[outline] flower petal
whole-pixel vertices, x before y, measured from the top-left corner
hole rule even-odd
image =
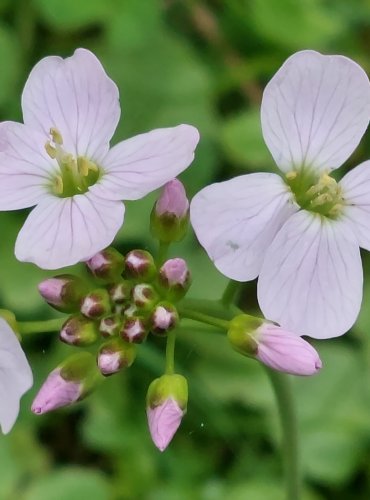
[[[370,86],[367,76],[360,66],[348,58],[341,56],[325,56],[313,51],[303,51],[295,54],[287,60],[265,88],[262,103],[261,114],[262,128],[265,141],[278,166],[285,172],[305,166],[320,170],[328,170],[337,168],[349,157],[358,144],[368,125],[370,113]]]
[[[98,162],[108,150],[110,140],[116,128],[120,115],[119,97],[118,90],[114,82],[108,77],[99,61],[90,51],[83,49],[77,49],[71,57],[64,59],[55,56],[43,58],[33,69],[25,85],[22,97],[22,104],[24,123],[48,136],[51,127],[58,128],[63,138],[63,146],[68,153],[85,156]]]
[[[199,192],[192,200],[190,210],[192,224],[199,241],[221,273],[230,278],[240,281],[246,281],[254,279],[259,274],[265,251],[279,229],[291,214],[297,210],[285,185],[281,178],[275,174],[263,173],[255,173],[234,178],[228,181],[215,184],[208,186]]]
[[[266,253],[258,283],[258,300],[265,317],[277,322],[284,328],[316,338],[330,338],[344,334],[354,324],[360,309],[362,297],[362,267],[359,249],[356,239],[349,226],[342,220],[334,221],[306,211],[300,211],[292,216],[279,231]]]
[[[57,162],[49,157],[44,149],[45,137],[38,131],[19,123],[11,122],[1,122],[0,127],[0,210],[11,210],[25,208],[35,205],[44,197],[53,172],[57,169]]]
[[[196,128],[188,125],[181,125],[171,128],[156,129],[148,133],[142,134],[121,142],[112,148],[101,162],[106,173],[102,178],[101,182],[95,185],[92,189],[96,194],[107,199],[124,200],[133,200],[141,198],[150,192],[160,187],[175,177],[189,166],[194,158],[194,151],[199,139],[199,134]]]
[[[19,405],[20,399],[25,392],[29,390],[33,383],[33,379],[32,372],[25,355],[17,338],[7,322],[2,318],[0,318],[0,396],[1,403],[0,408],[0,423],[2,431],[5,434],[9,432],[13,426],[19,413]]]
[[[370,250],[370,161],[365,161],[345,175],[340,182],[343,197],[345,201],[344,216],[348,218],[357,237],[361,247]]]
[[[21,261],[32,262],[44,269],[55,269],[71,265],[88,259],[111,243],[122,224],[124,213],[124,207],[121,202],[109,201],[98,198],[91,193],[87,193],[69,198],[59,198],[48,195],[29,215],[17,238],[15,250],[16,257]]]

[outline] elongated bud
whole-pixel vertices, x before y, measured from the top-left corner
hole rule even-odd
[[[124,271],[125,263],[123,255],[114,248],[113,247],[109,247],[98,253],[86,262],[87,265],[92,274],[97,278],[102,280],[108,283],[118,281]]]
[[[103,288],[98,289],[94,290],[85,296],[82,302],[80,310],[83,315],[89,318],[98,319],[110,313],[111,311],[111,305],[110,298],[109,294],[107,290]]]
[[[171,302],[175,302],[183,298],[189,289],[191,282],[190,272],[189,271],[185,260],[181,258],[173,258],[175,259],[170,259],[165,262],[160,269],[158,278],[159,286],[167,299]]]
[[[122,329],[121,327],[120,335],[126,342],[133,343],[142,343],[146,339],[148,332],[145,323],[144,319],[138,316],[134,316],[130,317],[126,317],[123,322]]]
[[[95,359],[93,355],[85,352],[74,355],[68,358],[60,365],[50,373],[35,398],[31,408],[35,414],[42,414],[71,404],[82,399],[86,396],[95,388],[101,377],[99,370],[97,368]]]
[[[239,352],[250,357],[254,357],[266,365],[278,371],[296,375],[301,375],[305,376],[312,375],[318,372],[322,366],[322,364],[318,354],[312,346],[298,335],[286,330],[275,324],[256,318],[246,315],[239,315],[230,322],[230,327],[228,333],[228,337],[233,347]]]
[[[146,311],[150,311],[155,305],[158,302],[159,298],[158,294],[152,285],[145,283],[141,283],[134,286],[132,290],[132,300],[135,306],[139,309]]]
[[[181,240],[185,235],[188,227],[189,219],[189,202],[187,198],[184,186],[178,179],[174,179],[166,184],[163,189],[160,196],[153,209],[151,215],[151,230],[153,235],[161,241],[168,243]]]
[[[60,340],[67,344],[82,347],[88,346],[96,342],[99,336],[99,332],[95,323],[89,319],[79,314],[69,317],[65,323],[64,323],[60,332]]]
[[[182,376],[177,374],[171,375],[164,375],[156,379],[150,384],[147,395],[147,415],[149,428],[152,439],[157,448],[161,451],[165,450],[171,441],[179,426],[186,411],[188,396],[188,387],[186,379]]]
[[[152,281],[156,274],[156,268],[153,257],[149,252],[142,250],[132,250],[126,255],[125,262],[126,267],[125,274],[127,278],[136,280],[144,282],[148,282]]]
[[[45,280],[38,284],[38,291],[47,303],[59,311],[69,313],[78,311],[82,300],[88,290],[87,285],[82,279],[76,276],[68,274],[63,274]]]
[[[125,342],[119,338],[114,338],[102,344],[99,350],[97,361],[99,369],[104,376],[108,376],[118,372],[123,368],[131,366],[135,359],[136,355],[136,345]]]
[[[178,313],[176,309],[171,303],[167,302],[161,302],[157,304],[150,317],[150,328],[151,332],[157,335],[162,336],[166,335],[169,331],[176,327],[179,321],[179,317]]]
[[[125,280],[119,282],[112,285],[108,288],[108,292],[113,303],[118,304],[124,304],[130,301],[131,296],[131,292],[132,286],[130,282]]]
[[[122,325],[122,320],[119,314],[112,314],[101,318],[99,326],[99,331],[103,337],[110,337],[118,335]]]

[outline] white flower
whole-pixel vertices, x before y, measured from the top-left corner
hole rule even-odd
[[[359,312],[362,296],[362,269],[359,246],[370,250],[370,161],[366,162],[354,169],[338,183],[329,174],[343,163],[355,149],[367,127],[370,114],[370,85],[366,74],[356,63],[343,56],[325,56],[313,51],[302,51],[291,56],[268,84],[264,92],[261,112],[262,128],[265,141],[283,175],[260,173],[246,175],[207,187],[197,194],[191,205],[191,220],[198,238],[219,270],[226,276],[239,281],[247,281],[258,277],[258,299],[265,317],[277,322],[284,328],[317,338],[329,338],[343,334],[352,326]]]
[[[12,330],[7,322],[2,318],[0,318],[0,423],[2,431],[5,434],[9,432],[13,426],[17,418],[19,411],[20,399],[25,392],[29,390],[33,383],[33,379],[32,372],[25,355],[15,334]]]
[[[113,81],[109,79],[97,58],[88,50],[78,49],[73,56],[66,59],[58,57],[46,57],[35,66],[26,83],[22,97],[23,123],[3,122],[0,127],[0,210],[10,210],[36,206],[30,214],[18,236],[15,251],[18,260],[33,262],[44,269],[55,269],[86,260],[111,243],[123,222],[124,206],[120,200],[136,200],[174,178],[192,162],[199,137],[196,128],[186,125],[155,130],[124,141],[109,149],[109,142],[116,128],[120,115],[118,90]]]

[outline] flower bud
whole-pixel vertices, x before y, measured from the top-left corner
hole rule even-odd
[[[167,332],[171,330],[177,326],[179,320],[179,316],[177,311],[175,307],[170,303],[166,302],[159,302],[156,306],[151,315],[150,320],[150,329],[152,333],[162,336],[167,334]]]
[[[125,263],[126,267],[125,274],[127,278],[141,281],[148,282],[152,281],[156,274],[156,268],[153,257],[149,252],[142,250],[131,250],[126,256]]]
[[[105,315],[109,314],[111,312],[111,308],[110,297],[106,289],[101,288],[94,290],[85,296],[82,302],[80,310],[83,315],[89,318],[98,319]]]
[[[61,407],[67,406],[82,399],[90,393],[96,386],[101,376],[98,369],[93,355],[85,352],[74,355],[68,358],[60,365],[50,373],[35,398],[31,408],[35,414],[42,414]]]
[[[60,340],[67,344],[82,347],[88,346],[96,342],[98,338],[99,334],[96,324],[92,321],[88,319],[81,315],[77,314],[72,316],[68,318],[66,322],[64,323],[60,332]]]
[[[113,303],[118,304],[123,304],[129,301],[131,297],[131,291],[132,287],[129,281],[123,280],[119,282],[112,285],[108,288],[108,292]]]
[[[38,284],[38,291],[47,303],[59,311],[69,313],[78,311],[82,300],[88,290],[87,285],[82,279],[76,276],[67,274],[63,274],[52,278],[47,279]]]
[[[162,242],[168,243],[181,240],[185,235],[188,227],[189,217],[189,204],[183,184],[178,179],[174,179],[166,184],[163,189],[160,196],[153,209],[151,215],[151,228],[152,234]]]
[[[153,308],[158,301],[159,297],[156,291],[152,285],[144,283],[141,283],[134,286],[132,290],[132,300],[134,304],[137,308],[142,310],[149,311]]]
[[[95,255],[90,259],[86,263],[88,267],[91,272],[95,277],[104,281],[108,283],[113,282],[118,280],[124,271],[125,263],[123,255],[114,248],[112,247],[108,247]]]
[[[156,379],[150,384],[147,395],[147,414],[149,429],[153,442],[160,451],[164,451],[171,441],[179,426],[186,411],[188,396],[188,388],[186,379],[182,376],[177,374],[171,375],[164,375]]]
[[[120,332],[121,338],[130,343],[142,343],[146,339],[147,335],[147,329],[145,324],[144,319],[138,316],[134,316],[130,317],[127,317],[124,319],[122,327]]]
[[[158,279],[160,287],[166,297],[170,302],[179,300],[183,298],[189,289],[191,282],[190,273],[184,259],[180,258],[173,258],[175,259],[170,259],[165,262],[160,269]]]
[[[136,346],[126,342],[118,338],[114,338],[102,344],[99,350],[97,361],[99,369],[104,376],[108,376],[118,372],[120,369],[131,366],[135,359],[136,355]]]
[[[318,372],[322,365],[319,355],[313,347],[299,336],[282,328],[276,324],[246,315],[239,315],[230,322],[230,327],[228,333],[228,337],[233,347],[239,352],[250,357],[254,357],[269,367],[279,371],[295,375],[312,375]]]
[[[122,325],[122,320],[119,314],[112,314],[101,318],[99,326],[99,331],[103,337],[109,337],[113,336],[118,335]]]

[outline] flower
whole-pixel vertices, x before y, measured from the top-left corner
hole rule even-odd
[[[0,425],[3,433],[6,434],[11,430],[17,418],[19,411],[20,399],[24,393],[30,389],[33,383],[33,379],[32,372],[25,355],[15,334],[7,322],[2,318],[0,318],[0,367],[1,371],[0,384],[1,399],[0,410]]]
[[[339,183],[330,176],[331,171],[341,166],[357,146],[368,125],[370,113],[370,85],[366,74],[356,63],[343,56],[325,56],[313,51],[302,51],[291,56],[267,85],[263,96],[261,114],[263,137],[281,172],[281,176],[270,173],[254,173],[209,186],[198,193],[191,203],[191,220],[198,238],[219,270],[228,277],[241,282],[258,278],[258,300],[264,315],[289,330],[316,338],[329,338],[343,334],[354,324],[360,309],[362,296],[362,269],[359,247],[370,249],[370,161],[365,162],[344,176]]]
[[[12,210],[36,206],[29,215],[17,238],[15,252],[19,260],[32,262],[45,269],[55,269],[87,260],[111,243],[123,222],[125,208],[120,200],[136,200],[161,186],[187,168],[192,161],[199,136],[195,128],[188,125],[159,129],[122,141],[109,150],[109,142],[119,121],[120,111],[117,87],[107,75],[97,58],[89,50],[77,49],[72,57],[64,59],[55,56],[43,58],[32,70],[22,94],[23,123],[3,122],[0,126],[0,210]]]

